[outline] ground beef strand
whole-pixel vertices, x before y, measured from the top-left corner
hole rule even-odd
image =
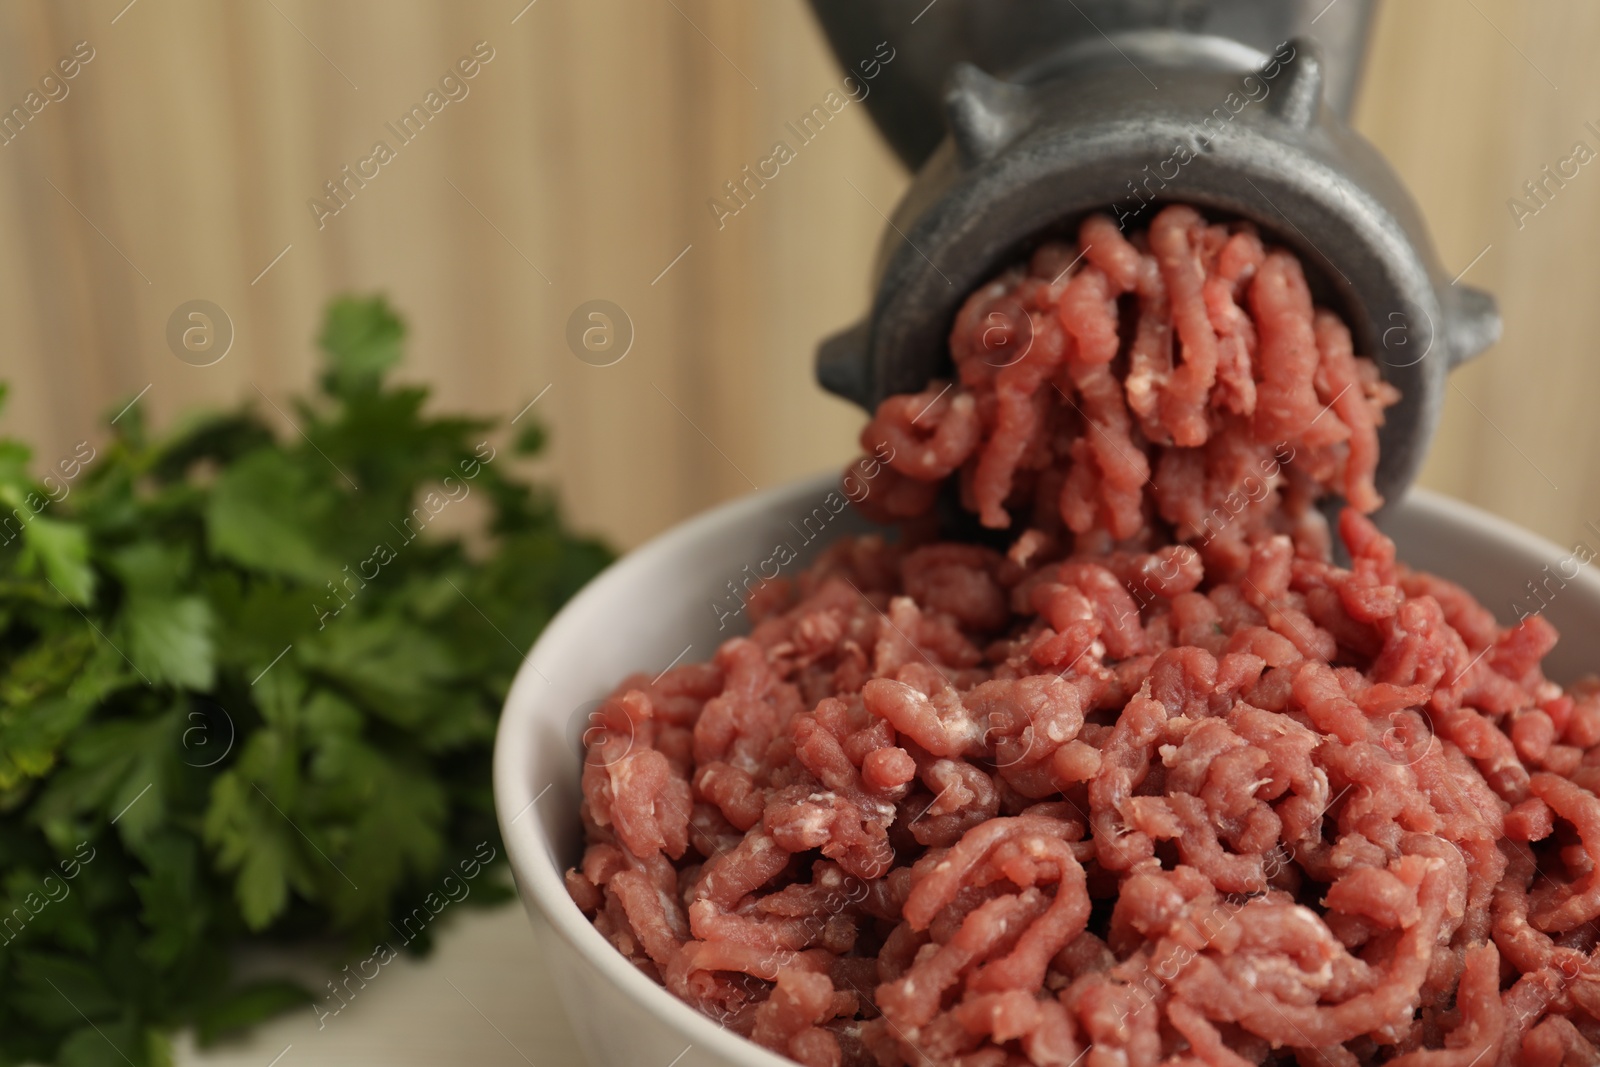
[[[1245,1067],[1256,1064],[1560,1067],[1600,1063],[1600,680],[1559,687],[1540,671],[1557,634],[1537,615],[1505,628],[1456,584],[1407,569],[1373,522],[1378,425],[1393,396],[1335,315],[1315,306],[1300,261],[1245,226],[1213,224],[1176,205],[1130,236],[1099,215],[970,296],[951,333],[956,379],[884,401],[861,440],[884,463],[863,506],[901,533],[840,539],[810,568],[752,591],[749,635],[724,642],[712,661],[625,679],[590,722],[582,780],[586,853],[566,878],[573,900],[640,970],[735,1031],[811,1067]],[[941,540],[936,501],[947,486],[1005,548]],[[1331,531],[1318,505],[1337,495],[1347,504]],[[1333,563],[1335,532],[1351,562]]]

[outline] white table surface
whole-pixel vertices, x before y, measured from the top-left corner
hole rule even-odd
[[[432,955],[420,961],[404,956],[384,966],[338,1015],[320,1020],[312,1007],[298,1008],[250,1031],[247,1037],[197,1051],[189,1035],[179,1038],[176,1059],[178,1067],[406,1067],[471,1065],[487,1067],[591,1067],[578,1051],[521,905],[515,902],[483,911],[463,910],[442,930]]]

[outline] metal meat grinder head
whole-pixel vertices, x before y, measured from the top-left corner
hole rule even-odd
[[[955,314],[971,290],[1046,239],[1072,235],[1085,213],[1107,211],[1122,224],[1148,220],[1154,204],[1188,201],[1216,216],[1248,220],[1302,257],[1317,301],[1344,314],[1359,353],[1372,355],[1402,397],[1382,426],[1377,490],[1393,501],[1415,477],[1437,423],[1449,370],[1498,340],[1501,323],[1491,295],[1450,281],[1438,262],[1417,207],[1376,149],[1346,126],[1368,36],[1374,0],[888,0],[811,0],[835,51],[847,67],[887,39],[900,55],[882,71],[867,102],[875,121],[915,176],[879,246],[872,308],[864,322],[822,343],[816,371],[824,387],[871,410],[889,394],[913,391],[950,372],[947,339]]]

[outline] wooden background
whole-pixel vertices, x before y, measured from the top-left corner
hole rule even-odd
[[[1,428],[37,443],[42,467],[101,432],[97,419],[139,393],[158,424],[196,404],[284,398],[311,381],[319,308],[336,291],[385,291],[413,329],[406,376],[433,384],[440,405],[511,416],[548,387],[534,410],[554,432],[545,464],[578,523],[628,546],[714,501],[844,461],[862,417],[812,384],[812,345],[862,312],[870,255],[905,177],[854,103],[719,232],[705,202],[841,77],[799,0],[478,0],[448,4],[387,0],[12,0],[0,8],[0,110],[9,109],[81,39],[96,50],[62,101],[49,104],[0,155],[0,371],[13,390]],[[1567,542],[1600,513],[1597,331],[1600,299],[1600,165],[1588,166],[1520,230],[1505,204],[1543,166],[1565,157],[1600,114],[1600,6],[1580,0],[1403,0],[1383,10],[1356,124],[1388,154],[1419,200],[1451,273],[1476,260],[1466,279],[1500,295],[1506,340],[1457,378],[1424,481]],[[428,128],[320,230],[306,204],[480,40],[495,56]],[[604,369],[580,362],[563,341],[569,313],[597,297],[625,308],[637,335],[625,360]],[[164,339],[172,309],[195,297],[222,305],[237,331],[228,356],[203,369],[177,360]]]

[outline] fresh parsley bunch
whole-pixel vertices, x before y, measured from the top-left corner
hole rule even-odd
[[[525,651],[555,609],[610,559],[600,543],[568,533],[550,496],[515,476],[512,455],[537,452],[543,435],[530,423],[511,447],[491,444],[489,420],[425,415],[426,390],[385,381],[402,354],[403,325],[381,300],[341,299],[330,307],[321,341],[327,360],[317,393],[292,405],[297,434],[281,435],[254,409],[193,417],[167,436],[149,433],[135,404],[115,419],[109,443],[82,445],[34,479],[26,446],[0,438],[0,1064],[118,1065],[167,1063],[169,1030],[193,1024],[203,1040],[311,998],[290,982],[236,980],[232,966],[238,947],[253,940],[331,944],[366,953],[485,840],[496,844],[489,757],[499,706]]]

